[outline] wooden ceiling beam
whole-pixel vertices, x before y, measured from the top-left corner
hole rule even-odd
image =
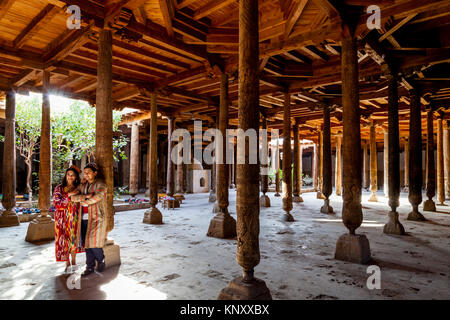
[[[25,43],[30,39],[44,26],[59,12],[61,11],[61,9],[49,3],[44,9],[40,11],[38,15],[32,19],[32,20],[22,31],[15,39],[13,42],[13,46],[18,49],[22,48]]]
[[[215,12],[216,11],[221,9],[235,2],[237,0],[212,0],[205,5],[196,10],[194,16],[192,17],[196,20],[200,19],[209,15]]]
[[[16,0],[0,0],[0,21],[5,16],[15,1]]]

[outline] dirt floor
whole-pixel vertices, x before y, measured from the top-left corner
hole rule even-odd
[[[260,219],[261,228],[260,237],[261,263],[255,268],[255,275],[265,281],[274,299],[450,299],[450,206],[437,206],[438,212],[423,212],[429,222],[411,222],[405,220],[410,209],[406,193],[401,196],[400,219],[407,232],[408,236],[389,236],[382,233],[383,226],[387,221],[387,200],[382,193],[378,193],[379,203],[367,203],[369,193],[363,193],[364,222],[357,232],[366,235],[369,240],[373,259],[369,264],[379,266],[381,270],[381,289],[369,290],[366,285],[368,277],[367,266],[333,260],[337,238],[346,231],[341,219],[342,198],[333,195],[330,201],[337,215],[326,215],[319,213],[323,200],[316,199],[315,193],[303,194],[304,203],[294,205],[292,213],[296,221],[292,223],[282,222],[281,198],[269,192],[272,208],[261,208]],[[64,274],[65,264],[54,262],[54,243],[35,245],[24,241],[28,223],[15,227],[0,229],[0,299],[216,299],[219,292],[231,279],[240,275],[240,268],[235,259],[236,241],[211,238],[206,236],[210,220],[213,216],[207,194],[188,194],[180,209],[162,211],[165,224],[157,226],[142,224],[145,210],[118,212],[115,217],[115,229],[109,234],[121,248],[122,265],[117,268],[111,268],[102,274],[94,274],[81,280],[81,290],[69,290],[66,285],[68,276]],[[236,219],[235,203],[236,192],[230,190],[230,210]],[[79,274],[84,268],[85,254],[78,254]]]

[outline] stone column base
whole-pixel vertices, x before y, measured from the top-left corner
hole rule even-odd
[[[319,199],[325,199],[325,197],[321,191],[317,191],[316,198]]]
[[[367,200],[370,202],[378,202],[378,199],[375,193],[372,193],[369,199]]]
[[[384,227],[383,232],[387,234],[401,235],[405,235],[405,231],[403,226],[399,221],[397,212],[391,212],[393,211],[389,212],[389,221]]]
[[[0,212],[0,227],[4,227],[19,226],[20,224],[19,216],[14,212],[12,211],[2,211],[4,212]]]
[[[212,211],[212,213],[218,213],[220,212],[220,208],[217,201],[214,203],[214,205]]]
[[[55,240],[55,232],[54,234],[55,226],[54,221],[51,217],[47,216],[46,217],[38,216],[38,217],[29,223],[29,224],[25,241],[33,243],[36,242]]]
[[[429,199],[425,201],[423,206],[423,210],[426,211],[430,211],[435,212],[436,210],[436,206],[433,200]]]
[[[414,211],[410,212],[407,218],[407,220],[414,221],[426,221],[427,219],[418,211]]]
[[[229,189],[235,189],[235,185],[233,184],[232,183],[229,187]]]
[[[260,207],[271,207],[270,198],[266,195],[262,195],[260,198],[259,203],[260,201]]]
[[[277,191],[277,194],[276,192],[274,196],[276,197],[280,197],[281,196]]]
[[[231,214],[221,212],[212,218],[207,234],[207,236],[212,237],[224,239],[236,237],[236,222],[234,218],[229,215]]]
[[[297,196],[294,196],[293,198],[293,202],[301,203],[304,202],[303,197],[302,199],[301,195]]]
[[[371,259],[370,247],[369,242],[365,235],[357,235],[345,234],[340,236],[336,244],[335,259],[354,263],[365,264]]]
[[[210,193],[209,198],[209,203],[213,203],[216,202],[217,198],[215,193]]]
[[[409,193],[409,187],[405,186],[403,189],[404,194],[405,193]]]
[[[155,207],[153,207],[145,212],[143,220],[143,223],[150,224],[163,224],[163,220],[161,212]]]
[[[107,268],[121,264],[120,253],[120,249],[119,245],[113,243],[115,242],[111,239],[107,239],[103,248],[105,259],[105,267]]]
[[[255,278],[249,282],[244,282],[241,276],[232,280],[226,288],[222,289],[218,296],[217,300],[272,300],[271,294],[264,281],[260,279]]]
[[[286,222],[293,222],[295,221],[293,217],[290,213],[287,213],[283,214],[282,220]]]
[[[333,208],[328,204],[330,203],[325,202],[325,204],[321,207],[320,212],[326,214],[334,214]]]

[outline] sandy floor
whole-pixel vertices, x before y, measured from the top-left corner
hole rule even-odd
[[[281,198],[276,198],[270,193],[272,207],[260,209],[261,228],[260,239],[261,261],[255,270],[256,276],[266,281],[274,299],[450,299],[450,207],[438,206],[438,213],[423,212],[430,221],[426,223],[405,221],[409,208],[406,193],[401,196],[400,219],[409,235],[401,237],[383,235],[382,228],[387,219],[387,200],[380,192],[379,203],[368,203],[368,193],[363,194],[364,224],[357,230],[368,237],[372,252],[373,262],[381,268],[381,290],[369,290],[366,285],[368,275],[366,266],[333,260],[336,239],[347,231],[341,221],[341,197],[332,196],[331,203],[337,213],[333,216],[318,213],[323,201],[315,199],[315,193],[303,194],[304,204],[294,204],[293,216],[297,220],[292,223],[281,222]],[[225,287],[232,278],[240,275],[240,268],[235,259],[236,240],[223,240],[206,237],[209,221],[213,216],[207,194],[190,194],[179,210],[162,210],[165,224],[160,226],[142,224],[144,210],[140,210],[116,213],[115,228],[110,235],[121,248],[122,265],[103,274],[95,274],[82,281],[83,291],[68,290],[65,284],[67,276],[63,275],[64,263],[54,263],[54,243],[33,245],[24,241],[28,224],[24,223],[18,227],[0,229],[0,299],[67,299],[92,298],[105,299],[120,298],[155,299],[215,299],[221,289]],[[230,211],[235,218],[235,191],[230,191]],[[80,254],[78,263],[82,266],[84,262],[84,254]]]

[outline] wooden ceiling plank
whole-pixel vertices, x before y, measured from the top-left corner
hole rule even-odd
[[[196,20],[200,19],[209,15],[214,12],[223,8],[235,2],[237,0],[212,0],[202,7],[198,9],[195,13],[193,18]]]
[[[291,33],[293,28],[299,19],[305,7],[308,2],[308,0],[297,0],[288,17],[285,25],[285,29],[284,38],[288,38]]]
[[[15,1],[16,0],[0,0],[0,21],[5,16]]]

